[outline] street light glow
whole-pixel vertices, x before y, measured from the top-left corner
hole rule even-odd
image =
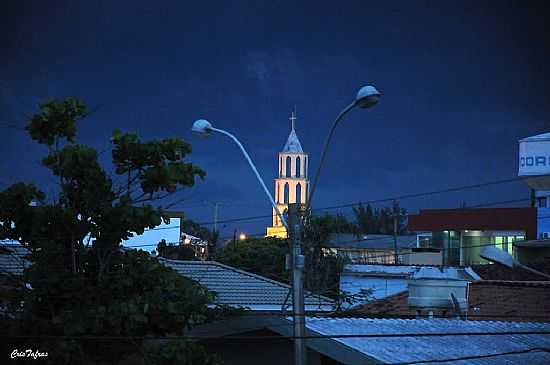
[[[240,241],[241,240],[245,240],[246,239],[246,235],[243,233],[242,232],[239,236]]]

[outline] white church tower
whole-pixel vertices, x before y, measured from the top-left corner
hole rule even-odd
[[[278,156],[278,161],[279,167],[278,172],[278,176],[275,180],[275,201],[281,213],[286,211],[289,203],[298,203],[305,204],[308,194],[309,187],[308,172],[308,156],[303,150],[295,130],[296,113],[292,112],[291,119],[291,131],[286,143]],[[275,236],[283,238],[287,238],[287,233],[285,228],[273,208],[273,219],[272,226],[267,228],[267,236]]]

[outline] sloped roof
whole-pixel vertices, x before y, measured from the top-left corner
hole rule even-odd
[[[303,153],[303,150],[300,142],[294,129],[292,129],[286,142],[281,152],[288,153]]]
[[[550,306],[541,304],[550,302],[550,281],[513,281],[479,280],[471,283],[469,287],[469,304],[468,319],[511,321],[550,322]],[[399,293],[377,300],[372,301],[351,309],[345,314],[349,316],[378,316],[383,315],[388,316],[412,318],[416,317],[416,311],[408,306],[408,289]]]
[[[550,140],[550,133],[543,133],[537,135],[526,137],[522,139],[519,140],[519,142],[534,141],[545,141]]]
[[[30,252],[24,247],[18,243],[9,242],[9,243],[2,242],[0,245],[0,275],[22,275],[25,268],[27,268],[31,263],[24,257]]]
[[[450,361],[437,362],[443,364],[462,364],[489,365],[504,364],[517,365],[550,363],[550,352],[530,352],[519,354],[463,360],[455,360],[464,357],[494,355],[500,353],[550,347],[550,324],[535,323],[472,321],[449,319],[377,319],[355,318],[313,318],[307,317],[306,322],[307,329],[321,335],[334,336],[331,340],[344,346],[339,353],[351,350],[364,356],[361,362],[357,362],[358,357],[352,362],[346,361],[344,355],[340,358],[333,353],[333,358],[344,363],[370,363],[372,360],[384,363],[419,362],[446,359],[455,359]],[[359,337],[363,335],[397,335],[396,337]],[[531,332],[528,334],[498,334],[507,332]],[[533,334],[532,332],[545,332],[542,334]],[[410,336],[399,336],[399,335],[410,334]]]
[[[289,295],[290,286],[264,277],[213,261],[184,261],[159,258],[165,265],[172,268],[182,275],[198,282],[211,291],[217,293],[217,303],[238,307],[247,307],[252,310],[265,311],[280,311],[286,300],[287,310],[292,309],[292,295]],[[305,301],[306,311],[327,311],[333,309],[334,303],[328,298],[321,296],[310,296],[306,296]]]

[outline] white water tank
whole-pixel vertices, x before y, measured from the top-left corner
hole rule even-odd
[[[408,280],[408,292],[409,290],[408,302],[409,306],[413,308],[426,310],[437,309],[450,309],[454,308],[452,296],[454,296],[461,310],[468,309],[468,300],[467,296],[468,288],[468,281],[458,277],[458,273],[452,272],[457,269],[448,268],[442,271],[434,267],[424,267],[412,275],[411,279]]]
[[[526,181],[529,186],[536,190],[550,190],[550,133],[546,133],[520,139],[519,144],[518,176],[527,177]]]

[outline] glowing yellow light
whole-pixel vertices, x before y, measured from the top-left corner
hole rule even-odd
[[[191,240],[189,238],[185,238],[184,243],[186,244],[190,244],[191,242]]]
[[[243,233],[242,232],[239,236],[240,241],[241,240],[245,240],[246,239],[246,235]]]

